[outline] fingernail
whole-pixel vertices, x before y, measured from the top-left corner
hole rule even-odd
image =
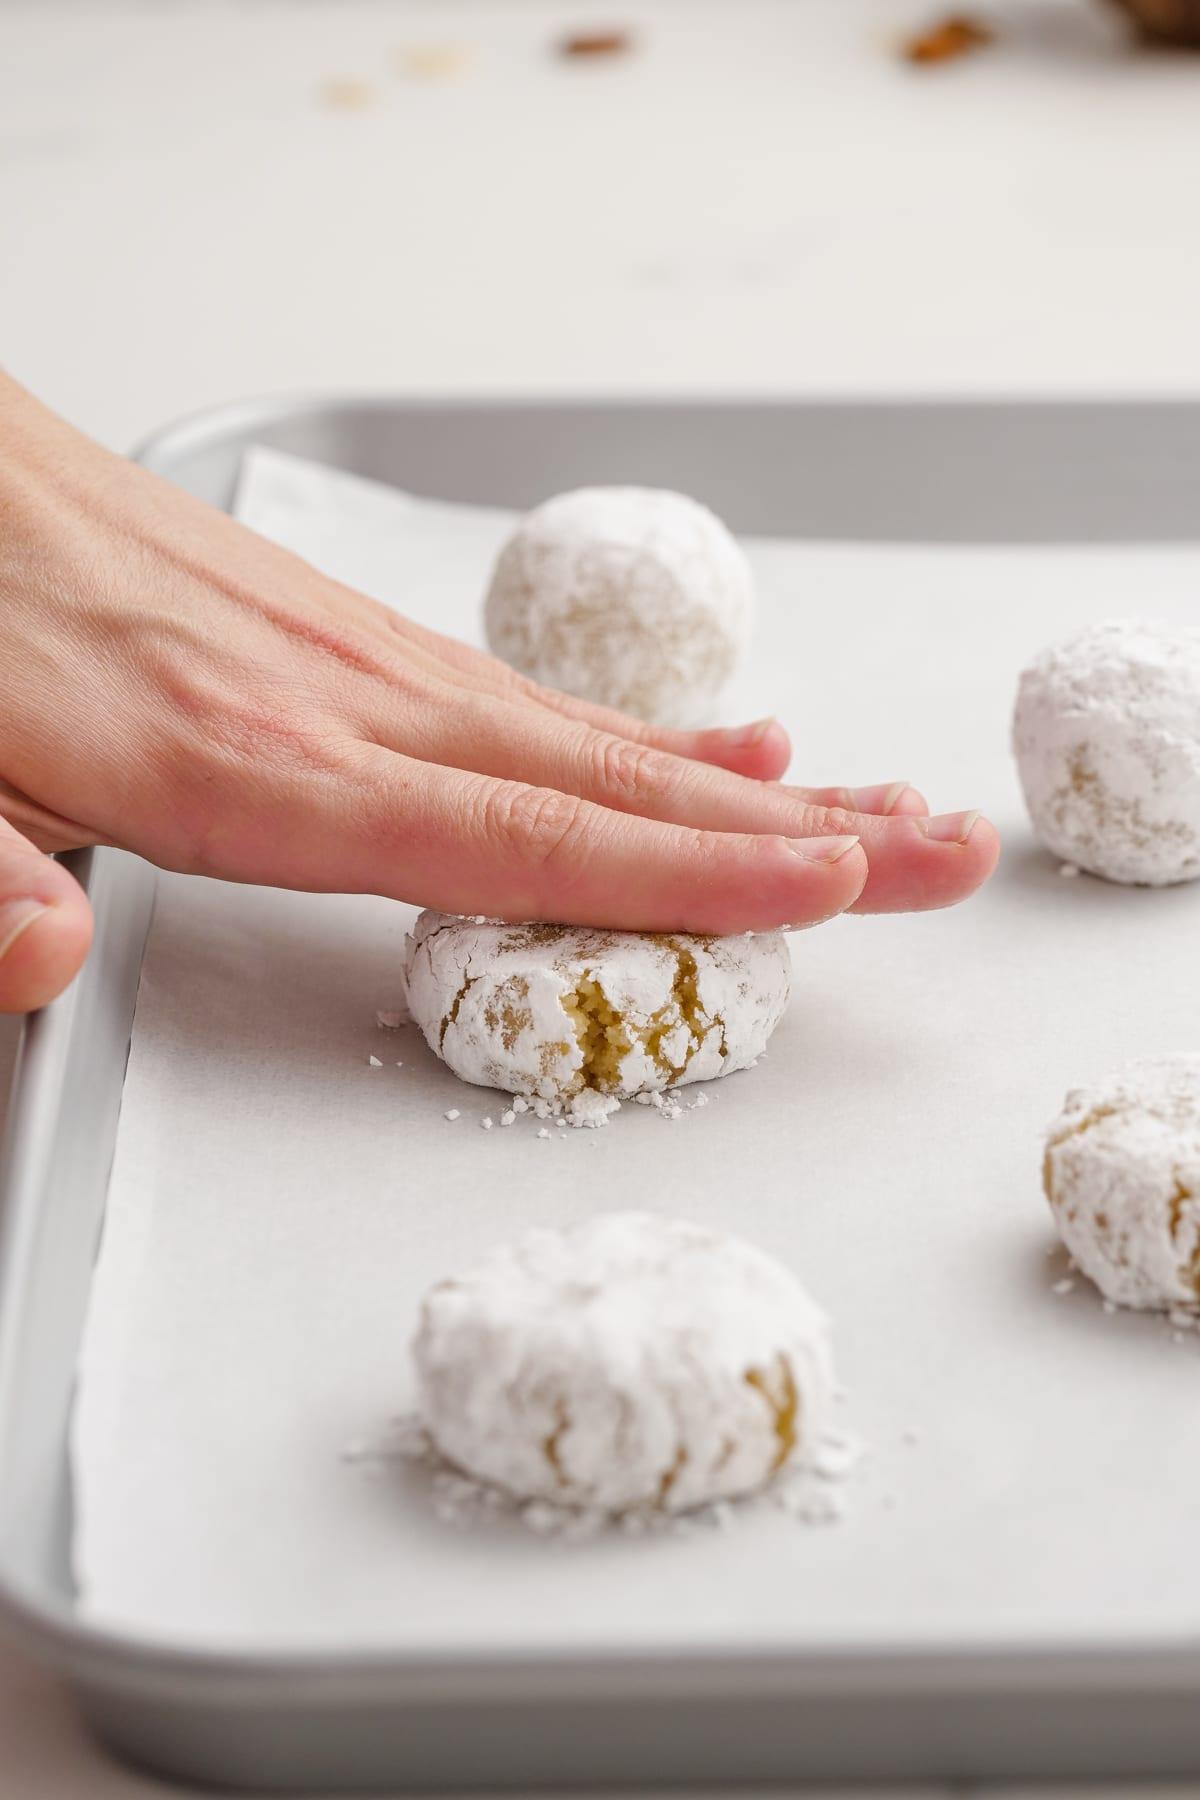
[[[931,841],[940,843],[965,845],[981,815],[978,810],[937,816],[927,819],[917,819],[915,823]]]
[[[854,810],[880,816],[888,816],[892,814],[903,795],[910,790],[911,784],[906,781],[899,781],[888,785],[877,785],[850,790]]]
[[[859,836],[826,836],[800,840],[788,840],[789,848],[795,853],[808,861],[831,864],[840,860],[860,842]]]
[[[13,899],[0,905],[0,962],[9,953],[23,934],[41,915],[50,909],[46,904],[32,899]]]
[[[723,734],[731,748],[752,748],[761,743],[776,721],[773,716],[764,718],[746,726],[726,729]]]

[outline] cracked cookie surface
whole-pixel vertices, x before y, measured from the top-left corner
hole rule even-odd
[[[1110,1300],[1130,1308],[1200,1311],[1200,1055],[1180,1055],[1134,1062],[1095,1085],[1068,1093],[1063,1111],[1048,1131],[1044,1161],[1044,1186],[1059,1233],[1074,1262]]]
[[[790,955],[783,934],[718,938],[612,932],[543,924],[508,925],[425,912],[418,919],[408,942],[406,968],[409,1010],[431,1047],[464,1081],[561,1103],[590,1091],[620,1099],[720,1076],[748,1066],[761,1054],[786,1007],[790,986]]]
[[[833,1380],[826,1320],[788,1269],[754,1246],[696,1225],[643,1213],[613,1213],[563,1232],[541,1230],[493,1250],[469,1271],[434,1288],[425,1299],[414,1347],[422,1418],[441,1455],[465,1472],[522,1499],[614,1514],[637,1510],[677,1512],[756,1491],[813,1452],[830,1420]]]
[[[1200,877],[1200,630],[1124,620],[1094,626],[1043,652],[1021,676],[1013,724],[1013,745],[1028,809],[1039,838],[1064,861],[1116,882],[1162,886]]]

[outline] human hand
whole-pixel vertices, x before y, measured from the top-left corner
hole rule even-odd
[[[310,890],[372,892],[449,911],[647,930],[729,933],[819,922],[840,913],[945,907],[967,896],[992,872],[999,849],[994,829],[974,812],[929,819],[922,796],[902,783],[847,790],[781,786],[790,751],[785,731],[771,720],[736,731],[667,732],[536,686],[487,656],[418,626],[330,579],[177,489],[89,443],[0,376],[0,1011],[40,1006],[67,983],[86,954],[91,925],[85,898],[66,870],[41,853],[90,844],[117,844],[169,869]]]

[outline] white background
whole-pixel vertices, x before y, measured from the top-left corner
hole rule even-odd
[[[333,386],[439,391],[1200,393],[1200,242],[1194,229],[1200,126],[1200,61],[1125,54],[1118,22],[1099,5],[994,0],[1001,43],[962,65],[915,73],[894,57],[896,34],[928,14],[918,0],[682,0],[589,7],[532,0],[407,5],[379,0],[144,0],[13,0],[0,7],[0,359],[72,419],[120,449],[177,412],[254,392]],[[120,1799],[162,1792],[93,1758],[52,1683],[0,1652],[0,1758],[12,1800]],[[618,18],[639,28],[639,55],[617,65],[562,66],[547,48],[565,24]],[[418,79],[401,68],[406,51],[461,44],[469,59],[452,78]],[[369,84],[370,105],[340,111],[322,96],[337,78]],[[0,1076],[11,1054],[12,1030],[0,1030]]]

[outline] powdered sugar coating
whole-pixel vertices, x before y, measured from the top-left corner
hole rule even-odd
[[[1048,1134],[1043,1181],[1060,1235],[1074,1261],[1109,1300],[1134,1309],[1200,1310],[1200,1055],[1182,1054],[1134,1063],[1090,1087],[1071,1092]]]
[[[1200,629],[1164,627],[1137,621],[1117,621],[1095,626],[1042,653],[1021,676],[1013,727],[1014,749],[1030,815],[1041,841],[1066,861],[1114,881],[1159,886],[1200,876]]]
[[[615,1514],[649,1508],[672,1513],[754,1491],[816,1451],[831,1413],[833,1378],[826,1322],[792,1273],[745,1241],[639,1212],[601,1215],[567,1232],[540,1230],[492,1251],[463,1276],[433,1288],[423,1305],[414,1351],[423,1421],[440,1454],[459,1468],[520,1498]]]
[[[724,524],[702,504],[675,492],[628,487],[584,488],[549,500],[523,518],[497,560],[485,606],[487,640],[495,654],[539,682],[658,723],[680,725],[704,723],[747,642],[753,607],[753,584],[748,562]]]
[[[420,915],[407,943],[406,977],[409,1009],[431,1047],[464,1081],[559,1102],[593,1091],[621,1098],[721,1076],[749,1066],[760,1055],[786,1007],[790,988],[790,955],[782,934],[714,938],[626,933],[544,924],[509,925],[426,912]]]

